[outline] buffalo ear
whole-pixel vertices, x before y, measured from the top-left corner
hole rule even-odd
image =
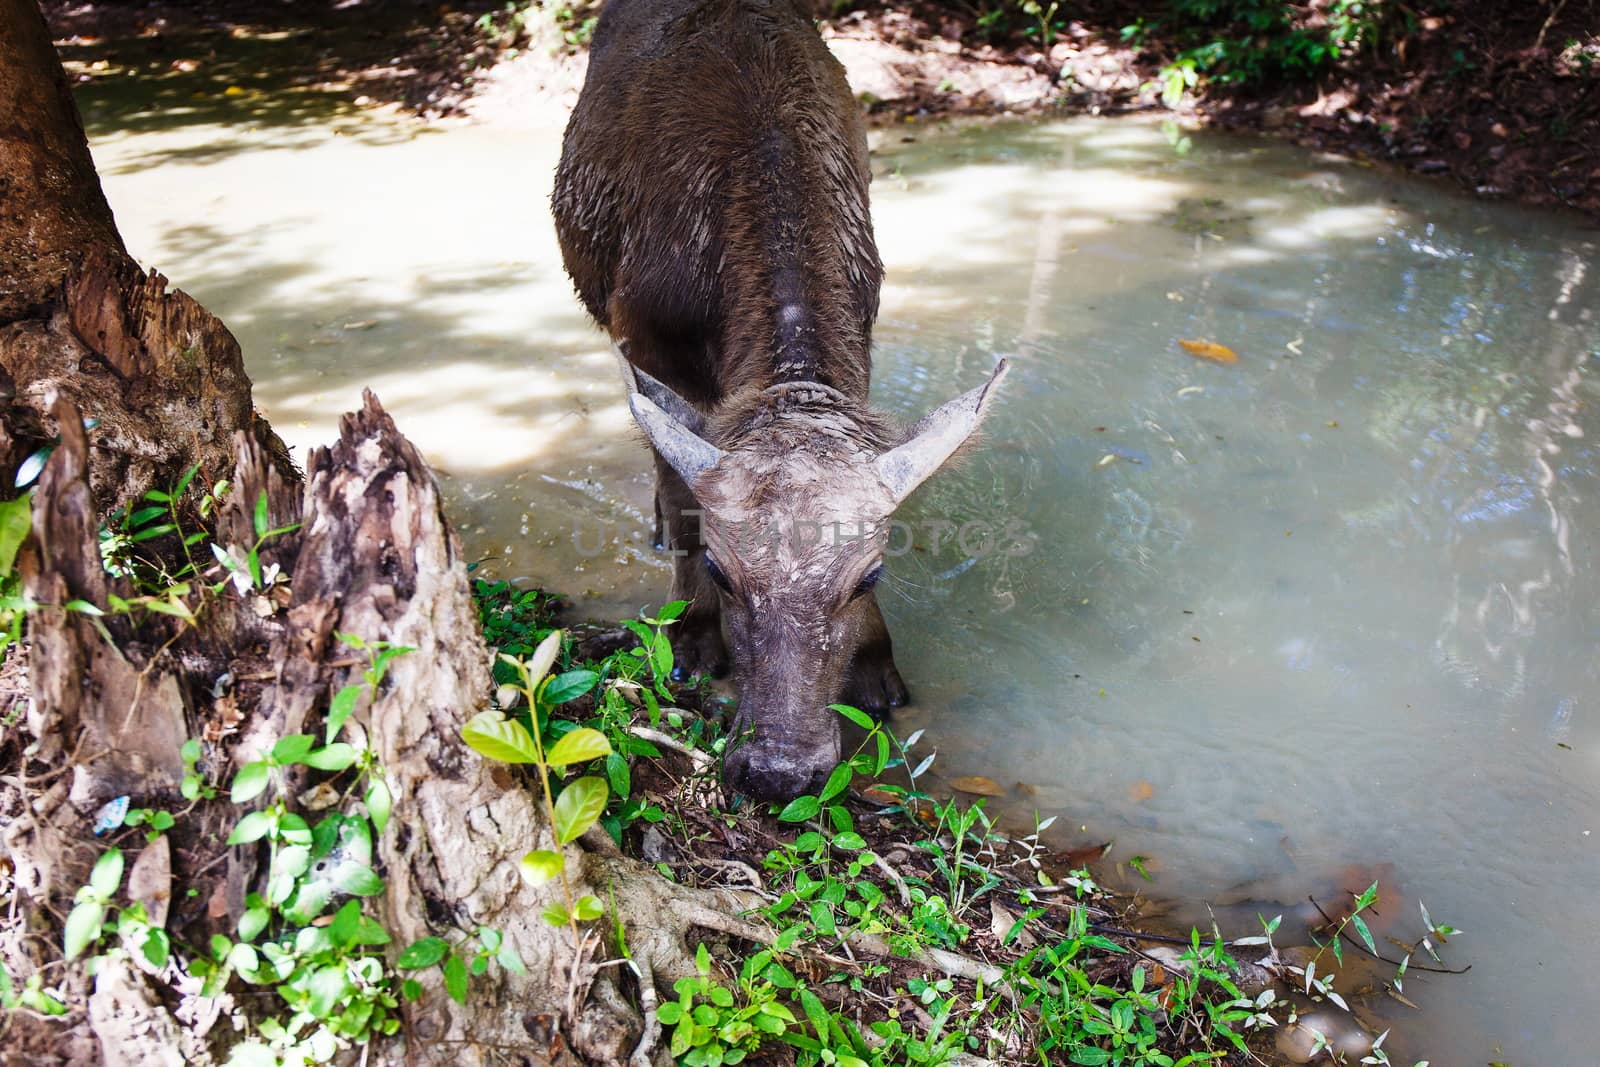
[[[633,416],[657,452],[684,480],[691,490],[698,492],[697,485],[704,473],[719,462],[726,455],[723,451],[705,440],[663,409],[641,390],[630,395],[629,404]]]
[[[986,383],[941,406],[918,421],[911,429],[905,442],[880,456],[875,462],[879,478],[889,490],[896,504],[900,503],[939,468],[977,430],[998,385],[1008,371],[1008,362],[1001,359]]]

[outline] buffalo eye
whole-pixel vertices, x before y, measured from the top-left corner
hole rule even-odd
[[[880,564],[867,573],[856,586],[851,595],[852,600],[864,595],[877,585],[883,576],[885,568]]]
[[[732,594],[731,584],[726,574],[712,556],[708,554],[704,558],[707,571],[714,583],[725,592]]]

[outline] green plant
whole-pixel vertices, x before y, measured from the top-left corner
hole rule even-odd
[[[562,648],[562,631],[552,630],[528,660],[502,653],[499,659],[512,667],[518,677],[511,687],[525,699],[533,714],[530,724],[492,710],[477,714],[462,727],[462,739],[482,756],[502,762],[532,766],[540,782],[546,817],[557,848],[531,850],[521,860],[521,875],[535,887],[560,877],[564,900],[546,905],[544,918],[553,925],[571,927],[575,947],[581,944],[580,923],[600,918],[604,909],[599,899],[590,894],[574,899],[567,874],[564,848],[598,822],[610,796],[606,779],[588,774],[562,786],[558,797],[552,783],[555,771],[605,758],[613,752],[608,739],[596,729],[579,727],[566,732],[547,749],[543,738],[551,707],[562,695],[562,676],[548,676]],[[583,683],[584,689],[595,684],[592,676]]]
[[[31,531],[32,490],[28,490],[11,500],[0,502],[0,655],[20,637],[22,622],[32,605],[21,592],[19,576],[15,573],[15,561],[18,552]]]
[[[373,842],[390,821],[392,797],[371,747],[340,740],[363,694],[378,695],[392,660],[413,650],[339,634],[344,644],[366,654],[363,683],[345,687],[332,699],[321,746],[312,734],[281,737],[263,757],[245,764],[234,777],[228,796],[233,803],[252,803],[266,793],[267,805],[240,817],[228,837],[229,845],[266,845],[268,852],[265,892],[248,894],[234,937],[214,936],[208,954],[189,963],[207,995],[217,995],[233,977],[274,990],[289,1014],[265,1018],[235,1050],[230,1063],[248,1065],[329,1061],[344,1046],[397,1032],[399,999],[421,996],[420,983],[397,972],[440,966],[447,995],[464,1003],[471,974],[482,974],[492,960],[511,971],[522,971],[522,961],[495,931],[479,928],[476,947],[457,946],[439,937],[423,937],[401,951],[392,966],[384,956],[391,934],[365,910],[364,900],[383,892],[385,882],[373,865]],[[341,801],[360,793],[360,809],[332,809],[313,826],[291,808],[287,772],[299,766],[345,780]],[[185,791],[204,796],[207,788],[199,771],[200,745],[185,745]]]
[[[175,826],[175,817],[169,812],[158,809],[140,808],[129,811],[123,820],[123,825],[131,827],[143,825],[148,827],[146,834],[147,843],[152,843],[163,833]]]
[[[276,537],[299,529],[299,522],[273,528],[270,523],[267,495],[263,492],[258,498],[252,514],[252,522],[255,540],[247,549],[240,546],[224,546],[214,543],[211,547],[213,556],[229,575],[239,595],[270,587],[285,576],[281,575],[277,564],[262,565],[260,554],[266,542]]]
[[[717,1067],[724,1064],[738,1064],[770,1038],[782,1035],[797,1021],[792,1011],[778,1000],[778,988],[761,977],[772,963],[770,951],[756,956],[744,963],[737,985],[737,994],[712,977],[712,963],[704,943],[696,949],[696,975],[680,978],[673,987],[679,999],[661,1004],[656,1010],[656,1017],[663,1025],[673,1027],[669,1051],[687,1067]]]
[[[47,1016],[65,1015],[68,1009],[64,1003],[44,990],[42,972],[36,971],[25,979],[22,990],[18,991],[7,968],[0,962],[0,1009],[8,1012],[22,1008]]]
[[[1305,9],[1268,0],[1172,0],[1159,16],[1147,24],[1142,20],[1123,29],[1124,39],[1142,39],[1154,29],[1166,30],[1180,46],[1178,53],[1158,74],[1164,103],[1174,108],[1184,93],[1205,78],[1222,85],[1255,85],[1277,80],[1309,79],[1358,50],[1372,48],[1397,31],[1399,19],[1411,20],[1411,13],[1371,0],[1333,0],[1318,11],[1320,19],[1308,19]]]

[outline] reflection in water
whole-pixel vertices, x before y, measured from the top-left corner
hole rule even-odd
[[[1233,930],[1248,931],[1255,911],[1385,881],[1384,923],[1413,934],[1417,899],[1468,934],[1456,947],[1472,974],[1436,983],[1413,973],[1405,990],[1428,1009],[1388,1043],[1445,1062],[1583,1063],[1588,1031],[1585,956],[1600,948],[1600,918],[1587,903],[1600,876],[1600,716],[1594,715],[1600,599],[1589,532],[1600,528],[1595,240],[1560,218],[1469,203],[1330,158],[1203,133],[1180,155],[1153,124],[971,125],[880,137],[874,205],[889,278],[878,336],[877,401],[909,418],[981,380],[1001,354],[1015,363],[984,448],[922,489],[903,512],[920,536],[881,588],[915,700],[899,725],[930,727],[944,775],[983,774],[1020,783],[1006,802],[1018,822],[1037,811],[1160,862],[1157,891],[1207,896]],[[95,144],[127,240],[238,331],[266,413],[300,446],[331,438],[334,418],[370,384],[444,472],[469,544],[497,571],[570,592],[590,614],[629,612],[664,596],[668,571],[648,546],[650,475],[600,335],[583,319],[560,267],[546,211],[556,132],[455,129],[349,137],[301,126],[279,151],[202,152],[227,126],[145,127]],[[1023,524],[1027,551],[998,552],[927,534],[941,520]],[[1219,341],[1241,354],[1230,367],[1186,355],[1177,339]]]

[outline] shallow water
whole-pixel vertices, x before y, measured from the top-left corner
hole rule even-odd
[[[1116,840],[1115,860],[1149,856],[1154,893],[1216,900],[1227,933],[1251,933],[1252,915],[1383,879],[1383,930],[1416,936],[1416,901],[1465,931],[1446,958],[1469,975],[1405,983],[1425,1011],[1381,1010],[1400,1027],[1388,1048],[1445,1063],[1586,1063],[1600,876],[1600,718],[1595,711],[1598,602],[1591,530],[1600,529],[1597,237],[1570,219],[1460,200],[1450,192],[1289,148],[1132,122],[1078,121],[875,134],[875,217],[889,276],[878,333],[876,399],[910,417],[980,381],[1000,354],[1015,364],[983,450],[918,493],[901,514],[919,534],[882,595],[916,704],[897,720],[903,732],[926,725],[940,776],[990,775],[1011,790],[997,805],[1015,821],[1058,814],[1059,841]],[[606,346],[581,313],[559,265],[546,205],[559,128],[426,130],[338,108],[295,124],[222,102],[188,116],[120,111],[85,97],[96,158],[128,245],[227,321],[242,341],[261,408],[297,449],[332,439],[337,415],[372,387],[443,473],[470,548],[499,572],[570,592],[589,615],[622,614],[663,599],[669,573],[647,546],[650,484]],[[1231,366],[1187,355],[1178,339],[1221,342],[1239,353]],[[938,538],[939,522],[1017,524],[1000,552],[971,524]]]

